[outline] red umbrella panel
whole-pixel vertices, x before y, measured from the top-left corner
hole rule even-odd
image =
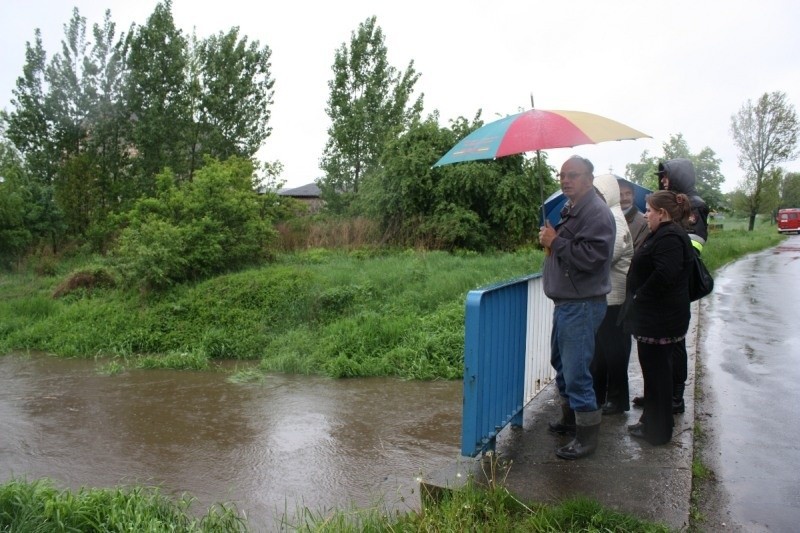
[[[434,166],[466,161],[489,159],[532,151],[559,148],[617,140],[630,140],[640,138],[649,138],[650,136],[614,120],[591,113],[575,111],[533,109],[486,124],[460,141],[437,162]]]

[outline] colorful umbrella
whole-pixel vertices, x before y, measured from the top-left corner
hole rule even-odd
[[[489,159],[532,151],[559,148],[617,140],[630,140],[640,138],[650,138],[647,134],[610,119],[595,114],[577,111],[565,111],[532,109],[484,125],[470,134],[459,142],[443,156],[434,166],[474,160]]]

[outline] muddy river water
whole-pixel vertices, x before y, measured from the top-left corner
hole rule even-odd
[[[270,375],[261,383],[232,383],[227,372],[132,370],[110,376],[98,371],[103,365],[92,360],[68,360],[42,355],[0,355],[0,480],[50,478],[59,488],[108,487],[132,484],[155,486],[172,495],[187,493],[196,498],[195,511],[204,512],[212,503],[234,502],[253,531],[271,530],[303,508],[317,512],[335,508],[381,506],[400,511],[419,508],[417,476],[444,468],[460,455],[461,382],[411,382],[380,378],[339,380],[308,376]]]

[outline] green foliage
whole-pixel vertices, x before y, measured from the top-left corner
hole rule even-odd
[[[180,177],[188,176],[189,164],[186,155],[190,153],[188,133],[191,118],[190,111],[188,72],[188,45],[186,37],[175,25],[171,9],[171,1],[158,4],[143,26],[135,27],[128,36],[125,43],[125,53],[128,70],[124,92],[128,112],[135,117],[130,137],[139,152],[134,160],[139,186],[148,195],[154,191],[154,177],[165,168],[170,168]]]
[[[380,158],[388,140],[405,130],[411,122],[419,117],[422,107],[422,97],[411,103],[411,96],[419,76],[415,71],[412,60],[403,73],[388,64],[384,35],[374,16],[365,20],[352,35],[349,46],[343,43],[336,52],[333,66],[334,78],[329,82],[330,94],[326,111],[331,120],[328,140],[320,163],[326,175],[318,184],[329,209],[337,213],[348,212],[363,183],[380,170]]]
[[[704,147],[698,154],[692,154],[682,134],[671,135],[669,140],[662,145],[663,151],[663,156],[651,156],[648,151],[644,151],[639,162],[626,165],[625,175],[628,180],[653,190],[658,190],[659,184],[656,174],[659,162],[670,159],[681,158],[689,159],[693,163],[696,174],[696,190],[712,211],[725,206],[725,200],[721,190],[721,186],[725,179],[720,170],[721,159],[717,158],[715,153],[710,147]]]
[[[8,127],[3,135],[18,152],[25,172],[18,175],[16,203],[22,202],[25,215],[22,231],[7,235],[15,250],[23,246],[47,242],[55,252],[68,239],[88,243],[91,250],[105,252],[116,235],[118,219],[141,197],[154,196],[157,175],[169,167],[179,180],[190,180],[209,154],[223,160],[234,155],[251,159],[271,131],[268,126],[273,93],[268,48],[239,35],[236,28],[201,41],[190,50],[187,39],[174,24],[170,0],[158,4],[143,26],[133,25],[128,35],[119,38],[108,10],[102,24],[90,28],[76,7],[64,29],[60,50],[48,61],[38,29],[33,44],[28,44],[23,72],[17,81],[11,112],[1,114]]]
[[[703,260],[711,272],[726,264],[742,256],[777,244],[786,237],[778,234],[774,226],[767,220],[755,226],[753,231],[748,231],[749,220],[736,220],[725,219],[725,230],[713,232],[703,250]]]
[[[192,80],[198,94],[193,105],[196,117],[192,129],[192,150],[199,163],[204,155],[223,160],[233,156],[252,158],[272,131],[268,126],[273,100],[273,81],[270,71],[270,49],[266,45],[261,49],[258,41],[249,43],[246,36],[240,38],[238,28],[233,28],[228,32],[211,36],[197,44],[192,60],[197,63],[196,78]]]
[[[396,243],[402,245],[423,245],[431,248],[485,250],[491,248],[510,249],[533,238],[537,227],[542,200],[556,188],[545,154],[530,160],[520,156],[432,168],[437,159],[462,137],[482,124],[478,113],[471,124],[461,117],[450,129],[440,128],[435,113],[423,122],[415,121],[407,132],[388,143],[382,159],[383,170],[366,184],[361,193],[366,212],[381,219],[385,235]]]
[[[431,243],[433,248],[446,249],[463,248],[475,250],[485,250],[489,243],[489,227],[482,222],[478,214],[470,210],[452,203],[447,203],[438,206],[432,215],[420,227],[420,233],[430,237],[424,241]]]
[[[800,207],[800,173],[794,172],[789,172],[784,177],[781,186],[781,192],[780,207],[785,208]]]
[[[257,262],[265,257],[275,233],[268,221],[262,218],[262,209],[256,194],[251,188],[253,169],[250,161],[232,158],[223,163],[211,160],[198,172],[193,181],[176,184],[172,172],[166,172],[158,177],[159,186],[154,198],[140,200],[129,214],[129,225],[122,231],[117,252],[119,267],[125,281],[144,290],[160,289],[189,280],[196,280]]]
[[[708,479],[712,475],[712,471],[704,464],[700,460],[695,458],[692,462],[692,474],[694,478],[701,480]]]
[[[10,274],[0,276],[0,352],[18,349],[33,349],[66,356],[118,356],[126,359],[149,355],[148,364],[195,368],[198,362],[180,354],[191,354],[203,363],[206,359],[260,359],[260,370],[352,376],[382,375],[416,379],[458,378],[462,371],[465,294],[474,288],[538,270],[542,252],[490,255],[459,255],[413,252],[368,254],[313,250],[307,253],[281,257],[276,264],[216,277],[194,285],[183,284],[144,299],[117,289],[72,293],[69,297],[53,301],[49,296],[63,279],[24,278]],[[84,270],[78,265],[73,272]]]
[[[0,184],[0,268],[8,268],[23,255],[31,243],[32,239],[31,233],[25,224],[25,215],[26,207],[23,199],[23,195],[14,182],[5,179]],[[4,176],[2,164],[0,162],[0,176]]]
[[[604,508],[597,502],[581,497],[566,500],[558,505],[533,504],[521,502],[505,488],[498,486],[484,488],[470,480],[466,486],[453,490],[444,491],[436,498],[427,498],[428,503],[422,511],[402,514],[394,514],[375,506],[364,510],[339,510],[319,515],[307,510],[295,524],[289,524],[297,531],[332,532],[380,532],[384,531],[409,532],[448,532],[463,531],[486,532],[532,532],[555,533],[569,531],[597,533],[615,531],[650,533],[666,533],[670,530],[665,526]]]
[[[780,202],[776,197],[780,181],[776,167],[780,163],[791,160],[798,155],[798,137],[800,133],[800,125],[794,106],[788,101],[785,93],[776,91],[772,93],[764,93],[754,105],[749,99],[731,119],[731,134],[739,152],[739,166],[745,173],[745,177],[738,189],[741,193],[740,198],[746,202],[750,218],[750,230],[754,228],[755,217],[758,213],[769,212]]]
[[[162,494],[158,488],[136,486],[131,488],[99,489],[82,488],[75,492],[57,489],[47,479],[31,482],[13,479],[0,486],[0,530],[21,533],[51,531],[146,531],[155,533],[162,532],[246,532],[245,520],[237,514],[232,506],[218,505],[211,508],[201,518],[195,515],[190,497],[183,497],[175,502]]]

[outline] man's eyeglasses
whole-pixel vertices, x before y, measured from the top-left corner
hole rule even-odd
[[[573,180],[583,175],[587,173],[583,172],[573,172],[563,173],[563,172],[558,174],[559,179],[564,179]]]

